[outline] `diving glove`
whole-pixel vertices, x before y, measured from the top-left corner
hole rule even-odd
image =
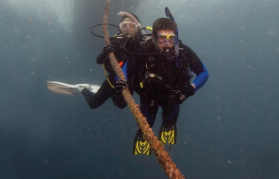
[[[110,52],[114,52],[115,50],[115,46],[110,44],[106,45],[103,49],[102,53],[98,55],[97,60],[97,64],[102,64],[108,62],[109,62],[110,58],[109,59],[108,55]]]
[[[127,81],[126,81],[122,79],[116,81],[114,86],[116,91],[116,95],[122,95],[122,90],[128,86]]]
[[[103,54],[107,55],[108,54],[115,51],[115,45],[109,44],[107,45],[103,48]]]
[[[190,85],[186,87],[181,90],[170,90],[168,96],[169,100],[174,103],[182,104],[184,100],[185,100],[189,97],[194,95],[195,93],[195,88],[193,84]]]

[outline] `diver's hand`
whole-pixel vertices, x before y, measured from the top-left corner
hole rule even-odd
[[[169,90],[168,97],[169,100],[174,103],[182,104],[183,102],[184,101],[189,97],[194,95],[195,93],[195,89],[194,85],[190,85],[180,90]]]
[[[182,95],[185,95],[186,96],[185,100],[186,99],[189,97],[194,95],[195,93],[195,85],[193,84],[190,85],[182,89]]]
[[[180,96],[182,95],[180,90],[169,90],[168,97],[169,101],[175,103],[181,103],[179,102],[180,100]]]
[[[116,95],[122,95],[122,90],[128,86],[127,81],[126,81],[122,79],[121,79],[117,81],[116,81],[114,86],[116,91]]]
[[[110,44],[109,44],[107,45],[103,48],[103,51],[102,52],[99,56],[98,54],[97,60],[97,64],[101,64],[109,62],[107,63],[109,64],[111,63],[109,63],[110,59],[108,55],[110,52],[114,52],[115,50],[115,46]]]
[[[115,45],[109,44],[107,45],[103,48],[103,54],[107,55],[108,54],[115,51],[115,47],[116,49]]]

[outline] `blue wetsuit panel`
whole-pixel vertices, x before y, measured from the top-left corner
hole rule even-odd
[[[122,69],[123,72],[127,81],[128,78],[127,77],[127,64],[128,60],[127,60]],[[119,79],[117,75],[115,78],[115,82],[116,81]]]
[[[202,87],[206,82],[208,79],[209,75],[207,70],[203,63],[202,62],[203,67],[203,71],[201,73],[197,74],[195,75],[197,75],[194,81],[193,80],[193,85],[194,83],[196,87],[195,91],[196,91]]]

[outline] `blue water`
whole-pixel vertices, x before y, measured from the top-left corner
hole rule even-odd
[[[97,0],[78,1],[70,0],[0,0],[0,128],[0,179],[48,179],[135,178],[166,178],[154,155],[148,156],[132,156],[132,147],[137,128],[136,122],[128,109],[120,110],[109,100],[97,109],[91,110],[82,96],[70,97],[51,93],[47,88],[46,81],[51,80],[73,84],[82,83],[101,84],[105,79],[101,66],[94,62],[104,46],[104,40],[93,36],[89,30],[92,25],[102,22],[105,1]],[[200,0],[177,0],[143,1],[112,0],[109,19],[110,23],[118,24],[120,17],[116,15],[120,11],[127,11],[136,13],[144,26],[152,26],[153,21],[160,17],[164,17],[164,7],[168,6],[178,24],[180,39],[197,53],[209,71],[210,77],[207,83],[195,95],[183,103],[177,125],[178,134],[177,144],[172,147],[170,154],[173,160],[187,179],[234,179],[238,178],[249,179],[266,179],[279,178],[279,122],[278,101],[279,83],[278,78],[279,58],[279,0],[214,0],[207,2]],[[159,112],[153,129],[158,136],[161,119]],[[138,103],[138,96],[134,96]],[[111,30],[111,35],[116,32]]]

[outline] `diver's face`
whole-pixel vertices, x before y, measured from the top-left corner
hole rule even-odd
[[[158,30],[157,35],[157,37],[154,37],[153,35],[153,40],[155,44],[155,46],[158,50],[163,51],[164,46],[165,47],[172,48],[176,40],[176,36],[173,30]]]
[[[122,29],[120,29],[122,34],[123,34],[123,36],[129,35],[127,36],[130,37],[134,37],[136,33],[138,30],[137,26],[136,25],[132,19],[127,17],[128,18],[123,19],[121,23],[122,23]]]

